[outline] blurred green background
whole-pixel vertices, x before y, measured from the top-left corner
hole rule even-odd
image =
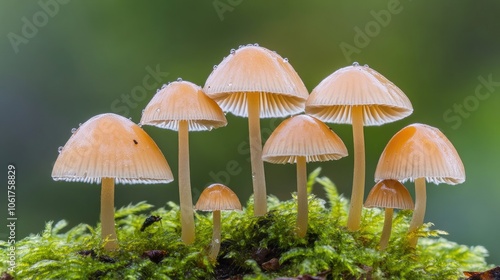
[[[142,82],[150,76],[156,87],[180,77],[203,86],[214,65],[240,44],[257,43],[287,57],[310,91],[330,73],[355,61],[371,66],[399,86],[413,102],[414,113],[406,119],[379,127],[367,127],[365,131],[367,159],[367,192],[373,184],[373,176],[378,157],[392,134],[410,123],[421,122],[440,128],[460,153],[467,172],[466,183],[456,186],[429,184],[426,220],[435,223],[435,227],[450,232],[449,239],[468,245],[485,245],[491,254],[488,262],[500,264],[499,232],[500,196],[499,180],[500,152],[500,26],[498,1],[269,1],[222,0],[212,1],[107,1],[101,2],[57,0],[0,2],[0,92],[2,185],[0,219],[6,222],[6,176],[8,163],[15,164],[17,171],[17,238],[41,231],[45,221],[67,219],[72,226],[81,223],[96,224],[99,216],[99,186],[80,183],[53,182],[50,176],[58,147],[64,145],[74,128],[96,114],[113,111],[139,122],[142,110],[156,91]],[[211,132],[192,132],[190,147],[194,202],[203,188],[218,178],[236,191],[243,202],[251,195],[250,167],[247,140],[247,120],[228,115],[228,126]],[[116,207],[145,200],[159,207],[169,200],[178,201],[177,182],[166,185],[118,185],[116,191]],[[295,189],[295,166],[266,164],[268,192],[286,200]],[[323,169],[322,174],[330,177],[346,197],[350,197],[353,160],[351,156],[338,161],[308,165],[309,172],[320,165]],[[177,171],[177,132],[145,127],[163,151],[175,175]],[[349,125],[330,125],[344,141],[352,155],[352,133]],[[264,139],[281,120],[262,120]],[[238,166],[228,178],[223,178],[229,164]],[[6,239],[6,227],[2,226],[0,239]],[[325,195],[319,187],[313,191],[320,196]]]

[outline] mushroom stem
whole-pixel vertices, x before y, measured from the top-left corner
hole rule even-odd
[[[297,235],[302,238],[306,235],[308,224],[308,198],[307,189],[306,158],[303,156],[298,156],[296,161],[297,175],[297,198],[298,202],[297,219]]]
[[[408,232],[410,233],[416,231],[423,224],[426,208],[426,184],[425,177],[421,177],[416,179],[415,180],[415,209],[413,213],[412,220],[411,220]],[[409,241],[409,245],[414,248],[416,247],[418,240],[418,236],[414,235]]]
[[[213,233],[211,246],[209,254],[209,258],[214,261],[217,259],[217,256],[220,250],[221,236],[221,210],[217,210],[213,212]]]
[[[382,232],[379,246],[379,250],[381,251],[385,250],[388,244],[391,234],[392,226],[393,212],[393,208],[385,208],[385,212],[384,223]]]
[[[117,236],[116,236],[114,216],[114,178],[102,178],[101,195],[101,236],[103,241],[106,241],[103,248],[107,251],[110,251],[118,249]]]
[[[188,245],[193,243],[195,239],[195,230],[193,206],[191,190],[190,177],[189,150],[188,122],[182,119],[179,123],[178,133],[179,157],[179,194],[180,198],[181,220],[182,231],[181,238],[184,243]]]
[[[354,106],[352,109],[352,125],[353,131],[354,153],[354,163],[353,182],[351,200],[350,208],[348,217],[347,226],[350,231],[356,231],[360,228],[362,210],[364,195],[365,173],[365,150],[364,143],[363,120],[363,110],[362,106]]]
[[[266,189],[264,167],[262,157],[262,145],[260,125],[260,93],[247,93],[248,112],[249,134],[251,161],[254,197],[254,216],[262,216],[266,214],[267,210],[267,206]]]

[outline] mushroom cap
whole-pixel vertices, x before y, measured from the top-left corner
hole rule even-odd
[[[407,209],[414,209],[414,204],[412,198],[410,194],[403,184],[396,180],[389,179],[378,182],[371,190],[364,204],[365,207],[369,208],[376,207],[384,208]]]
[[[263,160],[267,162],[285,164],[283,163],[295,163],[299,156],[305,157],[307,162],[335,160],[339,159],[348,155],[347,149],[340,137],[336,134],[325,124],[316,118],[306,115],[298,115],[287,119],[280,124],[273,132],[265,144],[263,150]]]
[[[225,126],[227,121],[222,110],[217,103],[208,97],[199,86],[187,81],[178,81],[171,83],[159,90],[144,109],[141,120],[141,125],[150,125],[173,130],[178,130],[179,121],[188,121],[188,130],[193,131],[210,130],[214,128]]]
[[[108,113],[95,116],[84,123],[74,132],[62,149],[53,167],[52,176],[54,180],[70,181],[92,183],[100,183],[102,178],[114,178],[116,183],[130,184],[143,183],[147,184],[154,183],[167,183],[173,181],[173,176],[167,161],[158,147],[148,134],[132,121],[116,114]]]
[[[407,96],[395,85],[381,74],[367,66],[360,66],[356,62],[355,64],[339,69],[321,81],[312,91],[306,103],[306,113],[311,115],[325,122],[351,124],[352,122],[351,112],[353,106],[362,106],[363,110],[363,118],[365,126],[381,125],[385,123],[396,121],[410,115],[413,111],[411,103]]]
[[[248,117],[246,94],[260,94],[260,118],[282,117],[298,113],[303,111],[308,94],[306,87],[299,76],[287,60],[276,53],[265,48],[253,45],[248,45],[235,50],[231,50],[231,54],[223,59],[221,63],[215,68],[206,81],[204,88],[207,95],[216,101],[223,110],[230,112],[237,116]]]
[[[428,182],[432,182],[436,184],[445,183],[454,185],[465,181],[465,173],[463,164],[455,148],[442,132],[439,129],[423,124],[416,123],[405,127],[395,134],[390,140],[383,151],[376,168],[375,177],[375,181],[386,179],[394,179],[402,181],[410,180],[412,181],[417,178],[425,177]]]
[[[203,190],[195,206],[196,210],[206,211],[229,210],[241,210],[242,208],[241,204],[237,196],[231,189],[224,185],[220,184],[212,184]]]

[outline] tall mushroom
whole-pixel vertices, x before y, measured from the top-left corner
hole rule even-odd
[[[224,111],[228,111],[237,116],[248,117],[249,127],[249,136],[254,196],[254,216],[261,216],[267,213],[267,201],[264,168],[262,160],[262,144],[260,128],[260,118],[283,117],[298,113],[303,111],[308,92],[300,78],[288,61],[276,53],[257,45],[248,45],[232,51],[212,72],[205,83],[204,89],[208,96],[216,101]]]
[[[364,206],[368,208],[375,207],[385,208],[385,212],[384,223],[380,241],[379,249],[383,251],[387,247],[392,228],[393,209],[414,209],[414,204],[408,191],[403,184],[396,180],[388,179],[377,182],[368,195],[366,200]]]
[[[95,116],[83,124],[75,131],[61,150],[52,170],[52,178],[56,180],[91,183],[102,183],[101,192],[101,235],[104,242],[104,249],[109,251],[118,249],[118,245],[114,221],[114,182],[121,184],[135,184],[170,183],[173,179],[170,168],[165,158],[153,140],[137,125],[128,119],[115,114],[108,113]]]
[[[182,231],[181,238],[185,244],[190,244],[194,242],[195,238],[195,230],[193,206],[190,179],[189,150],[189,144],[188,131],[194,131],[211,130],[211,129],[225,126],[227,122],[223,112],[216,102],[209,98],[200,87],[190,82],[181,80],[171,83],[160,90],[152,99],[146,107],[143,113],[140,124],[145,125],[151,125],[159,127],[178,131],[179,159],[178,173]]]
[[[327,123],[335,123],[352,124],[353,130],[354,152],[354,163],[353,182],[350,208],[347,225],[348,229],[352,231],[358,230],[361,220],[361,213],[363,204],[365,183],[365,154],[363,126],[373,126],[395,121],[403,118],[411,114],[413,110],[411,103],[404,93],[395,85],[383,76],[366,65],[364,67],[355,62],[353,65],[339,69],[320,82],[311,93],[306,104],[305,112]]]
[[[297,221],[297,233],[299,237],[305,237],[308,225],[308,206],[306,186],[307,182],[306,162],[337,160],[343,157],[347,156],[348,152],[342,140],[325,124],[317,119],[307,115],[297,115],[282,122],[273,132],[265,144],[263,150],[263,160],[273,163],[285,164],[286,163],[296,163],[297,173],[297,198],[298,202]]]
[[[455,148],[442,132],[439,129],[423,124],[416,123],[405,127],[395,134],[387,144],[378,162],[375,174],[375,180],[377,181],[388,178],[398,180],[403,182],[407,180],[415,181],[415,208],[409,228],[409,232],[413,232],[423,224],[426,206],[426,180],[435,184],[444,183],[453,185],[461,183],[465,181],[465,172],[463,164]],[[419,238],[415,235],[410,241],[410,246],[415,247]]]
[[[206,211],[213,211],[213,234],[209,256],[211,260],[215,261],[220,250],[221,238],[221,210],[240,210],[242,209],[240,201],[234,192],[226,186],[221,184],[212,184],[205,189],[201,194],[195,206],[195,210]]]

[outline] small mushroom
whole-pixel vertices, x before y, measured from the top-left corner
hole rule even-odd
[[[170,168],[163,154],[148,134],[137,125],[128,119],[115,114],[108,113],[95,116],[80,126],[72,135],[60,152],[52,171],[52,178],[57,181],[64,181],[94,183],[102,183],[101,192],[101,230],[102,240],[106,241],[103,248],[108,251],[118,249],[114,218],[114,183],[133,184],[142,183],[146,184],[171,182],[173,178]]]
[[[354,167],[351,200],[347,226],[350,231],[355,231],[359,229],[364,196],[365,182],[365,154],[363,126],[369,126],[380,125],[401,119],[411,114],[413,110],[411,103],[404,93],[393,83],[376,71],[367,66],[361,66],[356,62],[351,66],[347,66],[336,71],[324,79],[313,89],[306,103],[306,113],[328,123],[341,123],[352,124],[354,147]]]
[[[385,213],[383,229],[381,236],[379,248],[382,252],[387,246],[391,234],[393,214],[393,209],[414,209],[414,204],[410,194],[403,184],[396,180],[387,179],[389,180],[382,180],[375,185],[370,192],[365,202],[364,206],[368,208],[376,207],[385,208]]]
[[[147,250],[149,251],[144,251],[142,255],[140,256],[143,258],[147,258],[151,261],[157,264],[159,264],[165,257],[167,255],[167,251],[163,250]]]
[[[220,250],[221,238],[221,210],[242,210],[241,204],[236,194],[231,189],[224,185],[220,184],[212,184],[205,189],[201,194],[195,206],[195,210],[206,211],[213,211],[213,233],[209,257],[211,260],[215,261]]]
[[[442,132],[438,129],[427,125],[417,123],[405,127],[398,132],[390,139],[380,157],[377,166],[375,174],[375,180],[377,181],[389,178],[405,182],[406,180],[415,181],[415,209],[410,223],[409,232],[413,232],[423,224],[426,206],[426,180],[435,184],[444,183],[453,185],[461,183],[465,181],[465,172],[463,164],[455,148]],[[415,235],[410,241],[410,246],[415,247],[419,238]]]
[[[182,229],[181,238],[185,244],[192,244],[195,239],[195,230],[193,206],[191,190],[189,156],[189,131],[202,131],[225,126],[227,122],[223,112],[216,102],[209,98],[199,86],[187,81],[178,81],[171,83],[160,90],[152,99],[146,107],[143,113],[140,124],[145,125],[151,125],[159,127],[178,131],[179,161],[178,169],[179,191],[181,215],[181,223]]]
[[[262,159],[262,144],[260,128],[260,118],[284,117],[304,111],[305,102],[308,96],[308,91],[300,78],[288,61],[277,54],[265,48],[255,45],[247,45],[231,52],[212,72],[205,83],[204,89],[208,96],[216,101],[224,111],[228,111],[237,116],[248,117],[251,161],[254,197],[254,216],[264,216],[267,211],[267,200],[264,167]]]
[[[300,238],[306,235],[308,224],[308,205],[306,185],[307,185],[307,177],[306,162],[337,160],[343,157],[347,156],[348,152],[342,140],[325,124],[316,118],[306,115],[298,115],[285,120],[276,128],[267,141],[264,146],[263,153],[263,160],[268,162],[281,164],[290,163],[296,163],[297,173],[297,198],[298,202],[297,219],[297,233]]]

